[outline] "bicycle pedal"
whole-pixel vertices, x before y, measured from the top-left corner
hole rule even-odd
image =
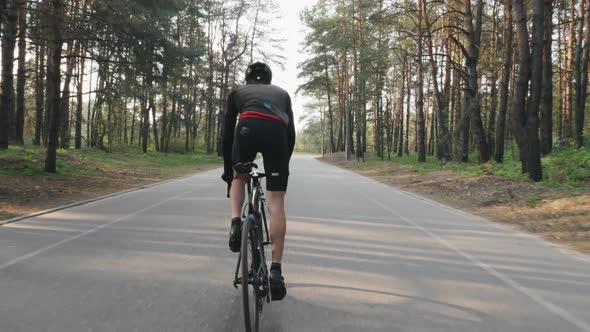
[[[270,241],[266,242],[262,242],[262,244],[265,246],[270,245],[273,243]]]

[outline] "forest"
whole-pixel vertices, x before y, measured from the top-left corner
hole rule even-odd
[[[61,149],[80,149],[86,147],[107,150],[116,145],[139,146],[143,151],[174,152],[189,152],[200,148],[210,154],[220,153],[226,95],[233,87],[243,80],[243,69],[254,59],[278,65],[283,61],[269,19],[278,6],[274,1],[214,0],[1,0],[0,5],[2,58],[0,122],[0,150],[5,150],[11,145],[33,144],[46,147],[45,172],[56,172],[56,150]]]
[[[298,91],[312,98],[314,114],[300,137],[309,149],[316,143],[322,153],[345,152],[347,160],[364,160],[367,151],[375,153],[382,159],[415,154],[418,162],[425,162],[426,158],[463,163],[472,159],[482,163],[503,163],[508,146],[516,146],[522,172],[535,182],[543,179],[542,157],[550,155],[556,148],[568,147],[581,149],[585,147],[584,135],[589,126],[587,116],[588,72],[590,56],[590,0],[492,0],[451,0],[445,1],[409,0],[321,0],[300,15],[308,30],[305,43],[308,58],[300,67],[300,76],[304,81]]]
[[[330,153],[344,152],[347,159],[364,160],[367,150],[383,159],[414,154],[420,163],[429,158],[462,163],[470,161],[503,163],[507,148],[516,146],[523,173],[536,182],[543,179],[542,157],[561,147],[585,148],[584,132],[588,127],[587,107],[590,28],[590,0],[448,0],[319,0],[299,14],[307,35],[303,47],[308,58],[299,65],[301,84],[297,92],[311,100],[305,107],[305,127],[299,136],[305,150]],[[214,0],[0,0],[1,50],[0,151],[11,145],[33,144],[47,148],[45,171],[56,172],[56,150],[88,147],[107,150],[116,145],[127,145],[158,152],[188,152],[200,149],[211,155],[221,153],[225,100],[230,90],[243,82],[243,68],[253,60],[263,60],[280,68],[285,60],[271,20],[279,6],[274,1]]]

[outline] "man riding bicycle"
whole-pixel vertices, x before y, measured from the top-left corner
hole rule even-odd
[[[229,243],[230,251],[239,253],[241,242],[241,211],[245,197],[245,187],[249,174],[238,174],[232,167],[239,163],[246,163],[254,161],[258,152],[262,153],[265,172],[267,174],[266,195],[270,221],[270,236],[272,244],[272,261],[269,279],[272,300],[282,300],[287,293],[281,269],[286,229],[286,217],[284,209],[284,201],[289,177],[289,162],[295,145],[295,130],[290,96],[286,91],[272,84],[272,71],[267,64],[256,62],[248,67],[246,73],[246,85],[233,90],[228,97],[225,117],[224,138],[224,169],[223,180],[230,184],[230,203],[232,216]],[[236,127],[236,119],[239,114],[239,120]]]

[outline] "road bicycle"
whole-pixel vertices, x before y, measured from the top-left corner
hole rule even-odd
[[[264,302],[270,303],[270,292],[268,272],[265,253],[265,247],[271,244],[267,223],[265,206],[266,202],[262,188],[261,181],[266,175],[258,171],[258,166],[254,163],[240,163],[233,167],[239,174],[248,174],[250,179],[247,183],[248,199],[245,203],[242,213],[242,226],[241,249],[238,260],[233,284],[236,289],[241,285],[242,290],[244,321],[247,332],[258,332]]]

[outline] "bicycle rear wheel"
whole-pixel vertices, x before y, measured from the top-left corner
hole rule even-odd
[[[259,261],[256,243],[257,243],[257,236],[255,228],[253,224],[254,220],[250,214],[244,221],[242,225],[241,260],[242,294],[243,300],[243,309],[245,326],[247,332],[257,332],[259,328],[259,319],[261,308],[260,297],[258,293],[259,288],[258,285],[257,276],[259,265]]]

